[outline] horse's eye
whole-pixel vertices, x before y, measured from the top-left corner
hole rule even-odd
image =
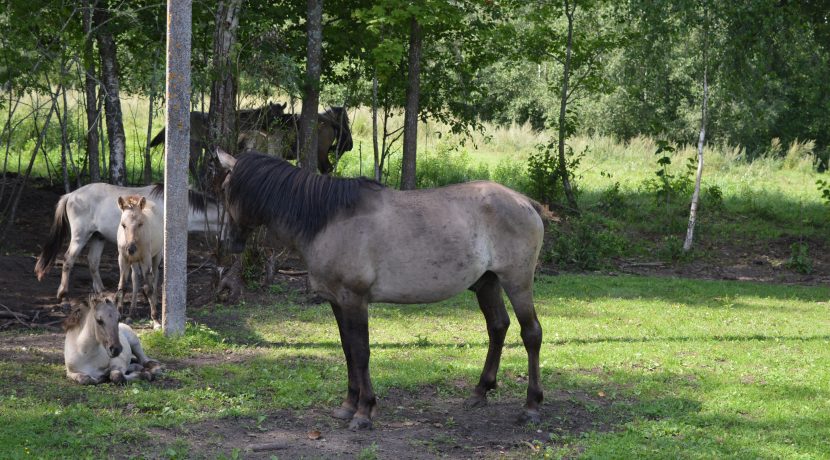
[[[126,224],[121,224],[122,228],[126,228]]]
[[[103,326],[104,322],[102,321],[104,320],[98,319],[96,320],[98,324]]]
[[[137,227],[142,227],[143,225],[143,223],[141,223],[137,225],[139,226]]]

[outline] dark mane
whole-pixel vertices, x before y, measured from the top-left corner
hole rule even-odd
[[[384,187],[377,182],[367,178],[340,178],[318,175],[294,166],[282,159],[255,152],[247,152],[238,156],[227,192],[230,206],[236,205],[242,221],[265,223],[277,222],[307,241],[320,232],[335,215],[344,210],[354,209],[360,201],[361,189],[368,187],[376,190]]]
[[[195,212],[205,212],[206,208],[208,204],[215,204],[215,200],[211,198],[203,193],[190,189],[188,189],[188,203],[191,210]],[[164,183],[155,183],[151,192],[151,196],[154,198],[162,198],[164,195]]]
[[[330,147],[329,151],[335,152],[339,155],[347,151],[353,150],[353,142],[349,125],[348,115],[345,110],[345,107],[339,106],[332,106],[324,112],[319,114],[320,119],[327,121],[331,124],[335,131],[335,138],[336,142]]]

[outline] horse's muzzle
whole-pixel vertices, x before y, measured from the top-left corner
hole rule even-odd
[[[128,254],[131,255],[131,256],[135,254],[137,250],[137,247],[135,243],[131,243],[127,248]]]
[[[119,356],[122,351],[122,346],[120,345],[114,345],[109,347],[109,353],[111,358],[115,358],[115,357]]]

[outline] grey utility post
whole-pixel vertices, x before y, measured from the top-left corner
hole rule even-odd
[[[190,73],[192,6],[192,0],[167,0],[168,29],[167,34],[166,107],[165,174],[164,219],[164,267],[162,309],[162,327],[166,336],[180,335],[184,334],[187,293],[187,218],[188,214],[187,171],[190,141],[190,105],[191,77]]]

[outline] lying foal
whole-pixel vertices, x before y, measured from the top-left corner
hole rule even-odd
[[[109,299],[90,296],[88,304],[83,304],[74,308],[63,324],[66,334],[64,351],[67,376],[72,380],[84,385],[101,383],[108,380],[114,383],[121,384],[137,379],[151,380],[163,370],[160,363],[147,357],[142,348],[138,336],[128,325],[119,322],[119,315],[115,304]]]

